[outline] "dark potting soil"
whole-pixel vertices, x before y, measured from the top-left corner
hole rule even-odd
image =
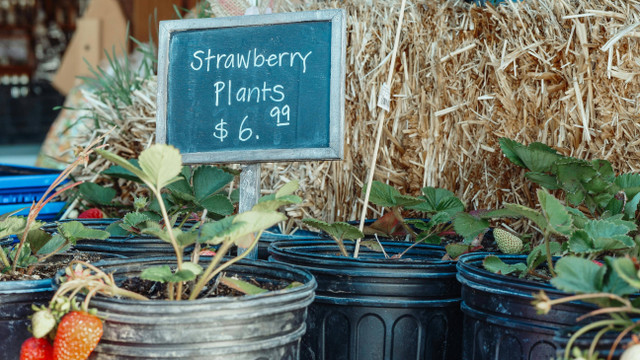
[[[40,280],[52,278],[55,276],[56,272],[64,268],[72,261],[77,260],[92,263],[102,259],[103,257],[99,255],[80,252],[69,252],[55,255],[43,263],[37,263],[25,268],[19,268],[14,272],[8,271],[0,274],[0,281]]]
[[[142,295],[152,300],[162,300],[167,299],[167,284],[149,280],[142,279],[138,277],[134,277],[125,279],[119,287]],[[205,286],[198,298],[233,297],[237,297],[244,296],[245,294],[222,283],[214,279]],[[282,280],[275,281],[270,279],[244,278],[240,278],[244,281],[268,291],[274,291],[283,289],[290,285],[289,282]],[[183,299],[188,298],[190,287],[186,286],[183,295]]]

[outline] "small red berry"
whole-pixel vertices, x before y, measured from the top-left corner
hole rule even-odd
[[[99,209],[95,208],[91,208],[91,209],[86,210],[79,214],[78,219],[100,219],[105,217],[105,214]]]
[[[23,342],[21,347],[20,360],[53,360],[53,348],[49,341],[45,338],[39,338],[31,337]]]

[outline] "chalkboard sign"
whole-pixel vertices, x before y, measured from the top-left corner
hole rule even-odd
[[[214,163],[341,159],[343,157],[345,38],[345,14],[342,9],[220,18],[161,21],[160,28],[158,82],[157,142],[171,144],[181,151],[185,163]]]

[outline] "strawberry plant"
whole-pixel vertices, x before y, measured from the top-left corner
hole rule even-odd
[[[45,205],[64,192],[81,184],[78,182],[62,185],[76,167],[85,162],[93,152],[101,139],[98,139],[81,152],[75,161],[62,171],[37,202],[31,204],[27,217],[14,216],[15,213],[6,214],[0,217],[0,238],[9,238],[16,237],[20,240],[14,245],[3,246],[0,250],[0,264],[2,273],[15,272],[19,268],[27,268],[26,273],[31,273],[35,264],[44,262],[52,256],[67,249],[78,241],[84,239],[105,239],[109,236],[108,232],[91,229],[76,221],[58,225],[56,233],[51,234],[40,229],[44,224],[36,219]]]

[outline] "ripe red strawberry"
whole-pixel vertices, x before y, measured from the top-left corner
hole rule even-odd
[[[105,217],[105,215],[100,209],[96,208],[93,208],[86,210],[81,213],[78,215],[78,219],[100,219]]]
[[[32,337],[23,342],[21,347],[20,360],[53,360],[53,348],[49,341],[45,338],[38,338]]]
[[[80,311],[72,311],[62,318],[58,327],[53,347],[54,360],[86,360],[97,345],[103,333],[102,321],[97,317],[86,312]]]

